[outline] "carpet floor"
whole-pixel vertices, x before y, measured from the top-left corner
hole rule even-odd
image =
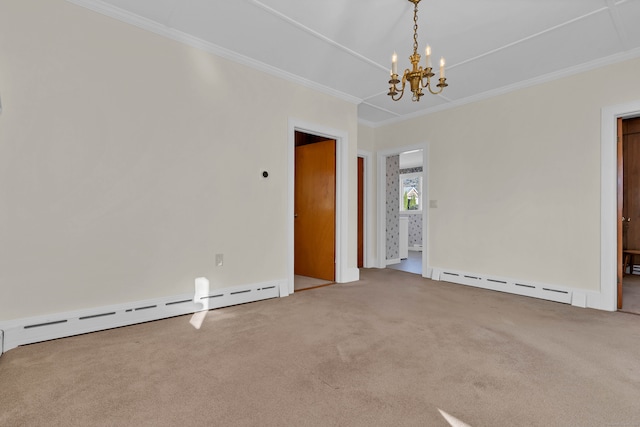
[[[193,327],[185,316],[25,346],[8,351],[0,359],[0,426],[175,426],[179,425],[268,426],[457,426],[455,419],[470,426],[640,426],[640,316],[578,308],[567,305],[424,279],[417,275],[389,269],[362,270],[360,282],[323,287],[280,298],[209,311],[199,329]]]

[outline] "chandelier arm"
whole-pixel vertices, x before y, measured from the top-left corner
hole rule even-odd
[[[430,84],[428,88],[430,93],[437,95],[441,93],[446,86],[447,88],[448,84],[446,82],[446,78],[440,78],[437,87],[441,88],[436,92],[435,92],[431,90],[431,86]]]
[[[429,88],[430,84],[430,80],[431,76],[427,73],[423,72],[420,80],[420,84],[422,88]],[[426,83],[425,81],[426,78]]]
[[[396,90],[395,94],[397,95],[398,93],[401,94],[397,97],[396,97],[392,94],[390,94],[391,97],[393,101],[397,101],[401,99],[402,98],[404,93],[404,88],[402,91],[398,92]]]
[[[401,99],[404,94],[406,85],[407,77],[408,70],[405,70],[404,74],[403,74],[401,90],[399,92],[397,89],[394,84],[394,92],[396,93],[400,93],[400,96],[396,98],[393,97],[393,94],[392,96],[392,100],[397,101]]]
[[[391,94],[391,99],[395,101],[399,101],[402,97],[404,94],[404,90],[407,85],[407,75],[409,72],[408,68],[407,70],[404,70],[404,74],[402,76],[402,87],[399,92],[395,84],[393,86],[393,93],[389,93],[390,96]],[[396,98],[393,96],[399,93],[401,95],[400,96]]]
[[[443,91],[444,87],[440,87],[440,89],[436,92],[435,92],[431,89],[431,85],[429,84],[427,87],[427,88],[431,94],[436,95],[440,94]]]
[[[403,87],[399,97],[396,98],[397,94],[399,93],[398,90],[397,84],[401,82],[398,79],[398,75],[396,74],[392,74],[390,79],[388,83],[389,83],[389,92],[387,93],[394,101],[399,100],[402,96],[404,91],[404,87]]]

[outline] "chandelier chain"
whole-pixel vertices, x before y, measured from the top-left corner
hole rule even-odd
[[[413,55],[417,54],[418,46],[417,34],[418,26],[417,22],[418,18],[417,11],[418,13],[418,4],[417,1],[414,5],[414,32]]]

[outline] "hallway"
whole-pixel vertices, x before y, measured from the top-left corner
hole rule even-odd
[[[408,258],[403,260],[397,264],[388,265],[387,268],[398,270],[421,275],[422,273],[422,252],[418,251],[408,250]]]

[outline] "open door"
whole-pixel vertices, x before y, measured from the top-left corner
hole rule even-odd
[[[624,198],[623,185],[624,180],[623,165],[623,139],[622,118],[618,118],[617,121],[617,309],[621,309],[623,302],[622,282],[624,273],[623,268],[623,202]]]
[[[314,278],[335,281],[336,191],[336,140],[325,140],[295,147],[294,234],[294,274]]]
[[[357,191],[358,206],[357,217],[357,268],[364,268],[364,157],[357,157],[357,172],[358,176]]]

